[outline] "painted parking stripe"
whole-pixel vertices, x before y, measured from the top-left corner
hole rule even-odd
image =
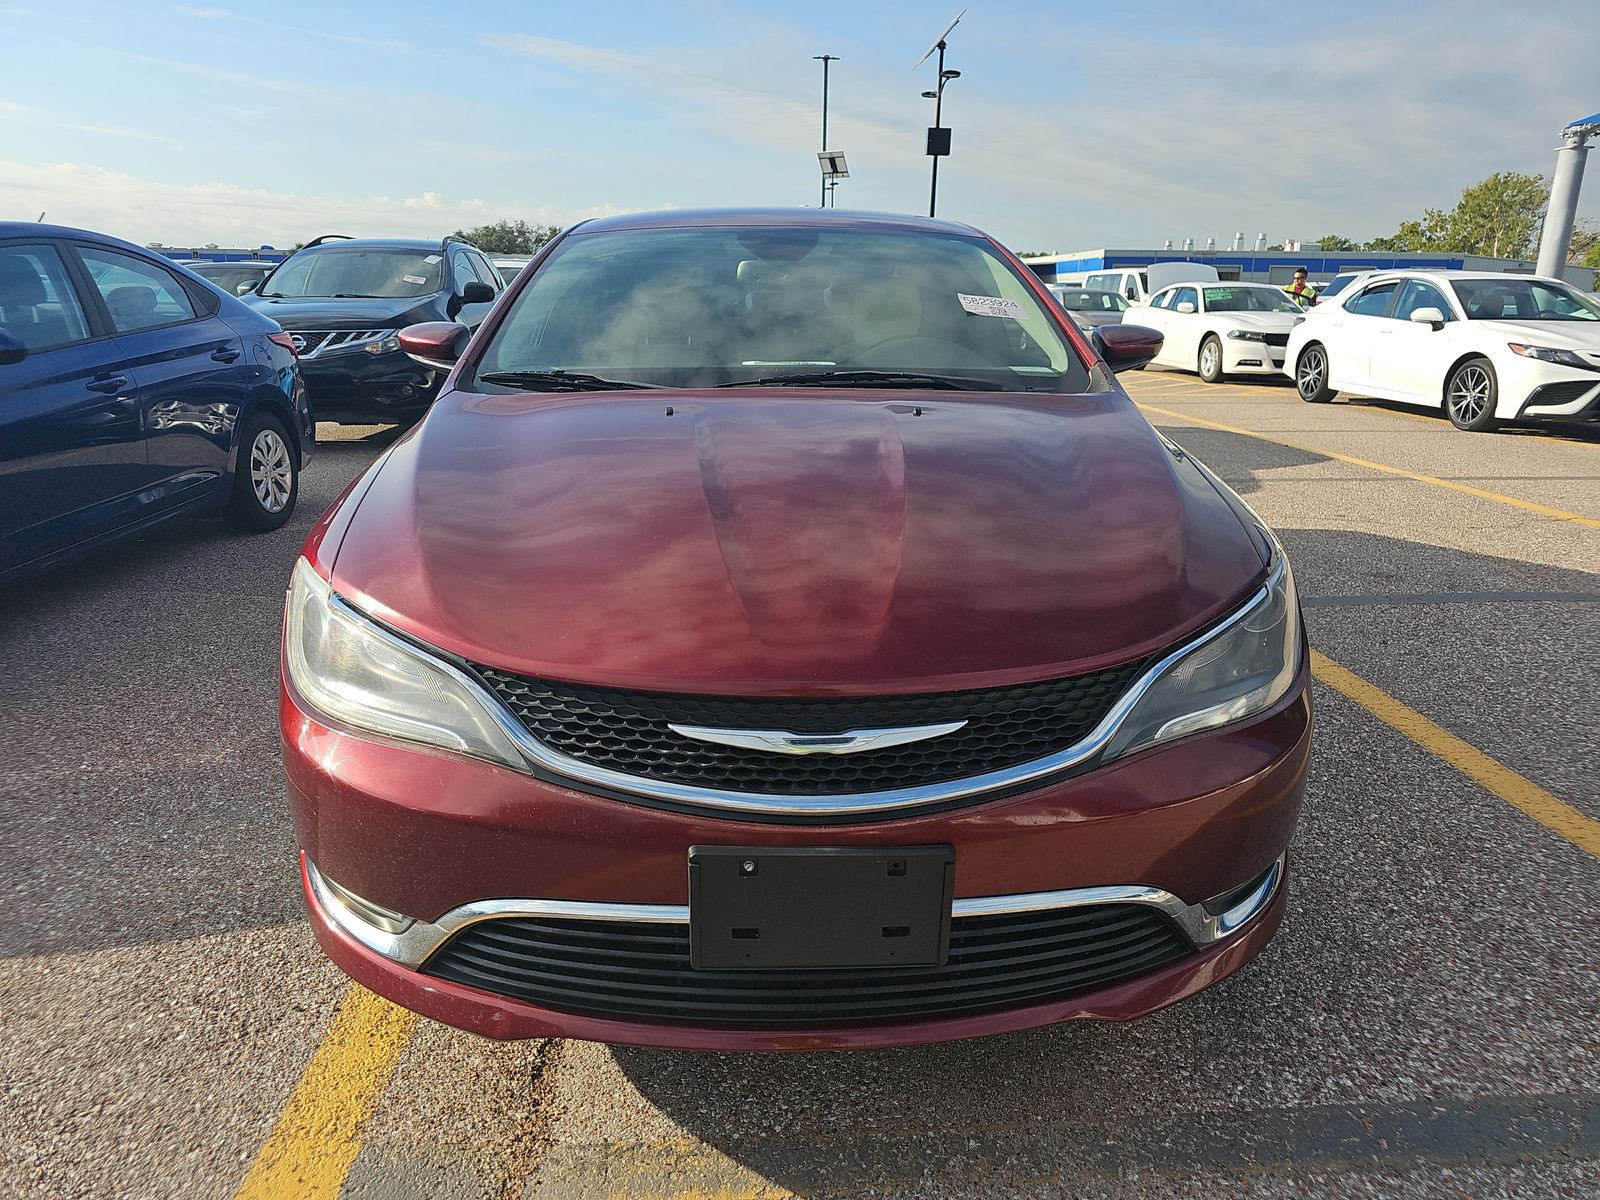
[[[418,1018],[414,1014],[354,984],[345,994],[332,1024],[310,1060],[271,1134],[262,1146],[235,1195],[235,1200],[335,1200],[360,1147],[360,1129],[376,1108]]]
[[[1593,528],[1600,528],[1600,519],[1589,517],[1448,480],[1338,453],[1327,449],[1305,445],[1235,426],[1135,401],[1142,411],[1208,428],[1275,444],[1382,473],[1412,480],[1518,508],[1544,516]]]
[[[1600,824],[1531,781],[1440,727],[1433,721],[1316,650],[1311,651],[1314,676],[1499,797],[1567,841],[1600,859]]]

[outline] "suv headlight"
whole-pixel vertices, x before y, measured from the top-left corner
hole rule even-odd
[[[398,351],[400,347],[397,335],[393,335],[366,344],[362,349],[367,353],[375,356]]]
[[[1267,583],[1245,607],[1196,644],[1175,652],[1133,702],[1103,754],[1106,761],[1201,731],[1242,720],[1270,708],[1288,692],[1299,670],[1301,637],[1299,608],[1291,570],[1280,549],[1276,549],[1274,569]]]
[[[1266,338],[1266,333],[1250,330],[1235,329],[1227,331],[1226,336],[1230,339],[1264,342]]]
[[[284,658],[289,679],[300,696],[317,711],[352,728],[460,752],[522,769],[524,758],[477,694],[472,682],[456,668],[420,650],[368,620],[334,594],[303,557],[294,568],[288,596],[284,636]]]

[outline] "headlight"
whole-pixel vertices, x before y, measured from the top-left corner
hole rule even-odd
[[[1508,347],[1512,352],[1521,356],[1556,364],[1592,370],[1596,368],[1595,364],[1587,360],[1572,350],[1515,343],[1508,343]]]
[[[288,597],[284,637],[288,678],[301,697],[318,712],[354,728],[468,754],[520,768],[526,763],[512,741],[477,695],[471,682],[453,667],[421,651],[364,618],[332,593],[303,557],[295,565]]]
[[[1248,605],[1198,644],[1177,652],[1134,702],[1106,748],[1105,761],[1187,735],[1238,721],[1270,708],[1288,692],[1299,669],[1301,635],[1297,598],[1289,565],[1279,549],[1274,570],[1265,587]]]
[[[361,348],[366,352],[373,355],[378,355],[398,351],[400,347],[397,336],[393,336],[369,343]]]
[[[1235,329],[1227,331],[1226,335],[1229,339],[1262,342],[1266,341],[1266,333],[1256,331]]]

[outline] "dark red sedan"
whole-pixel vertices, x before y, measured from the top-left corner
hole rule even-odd
[[[1147,424],[1112,375],[1153,355],[1158,335],[1126,326],[1080,334],[1017,258],[962,224],[829,211],[665,212],[578,225],[544,250],[471,339],[460,325],[415,326],[400,335],[409,353],[454,370],[427,418],[360,477],[317,525],[293,574],[285,626],[281,710],[287,773],[312,921],[325,952],[367,987],[427,1016],[493,1037],[560,1036],[659,1046],[741,1049],[846,1048],[967,1037],[1080,1018],[1129,1019],[1193,995],[1260,952],[1279,923],[1309,747],[1308,657],[1291,572],[1276,538],[1226,486]]]

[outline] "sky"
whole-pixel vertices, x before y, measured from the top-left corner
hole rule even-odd
[[[144,244],[284,247],[320,234],[435,236],[501,218],[565,226],[591,216],[659,208],[818,204],[822,69],[811,56],[830,53],[829,148],[845,151],[851,173],[835,193],[840,208],[927,213],[932,60],[912,68],[961,3],[735,3],[343,2],[0,0],[0,217],[91,227]],[[1497,170],[1550,174],[1562,125],[1600,110],[1592,24],[1596,0],[1550,0],[1527,6],[1465,0],[1298,5],[1147,0],[973,0],[948,41],[944,123],[953,130],[952,156],[940,163],[938,215],[975,224],[1019,251],[1161,246],[1166,239],[1312,239],[1332,232],[1360,240],[1388,233]],[[1600,221],[1600,167],[1593,167],[1579,216]]]

